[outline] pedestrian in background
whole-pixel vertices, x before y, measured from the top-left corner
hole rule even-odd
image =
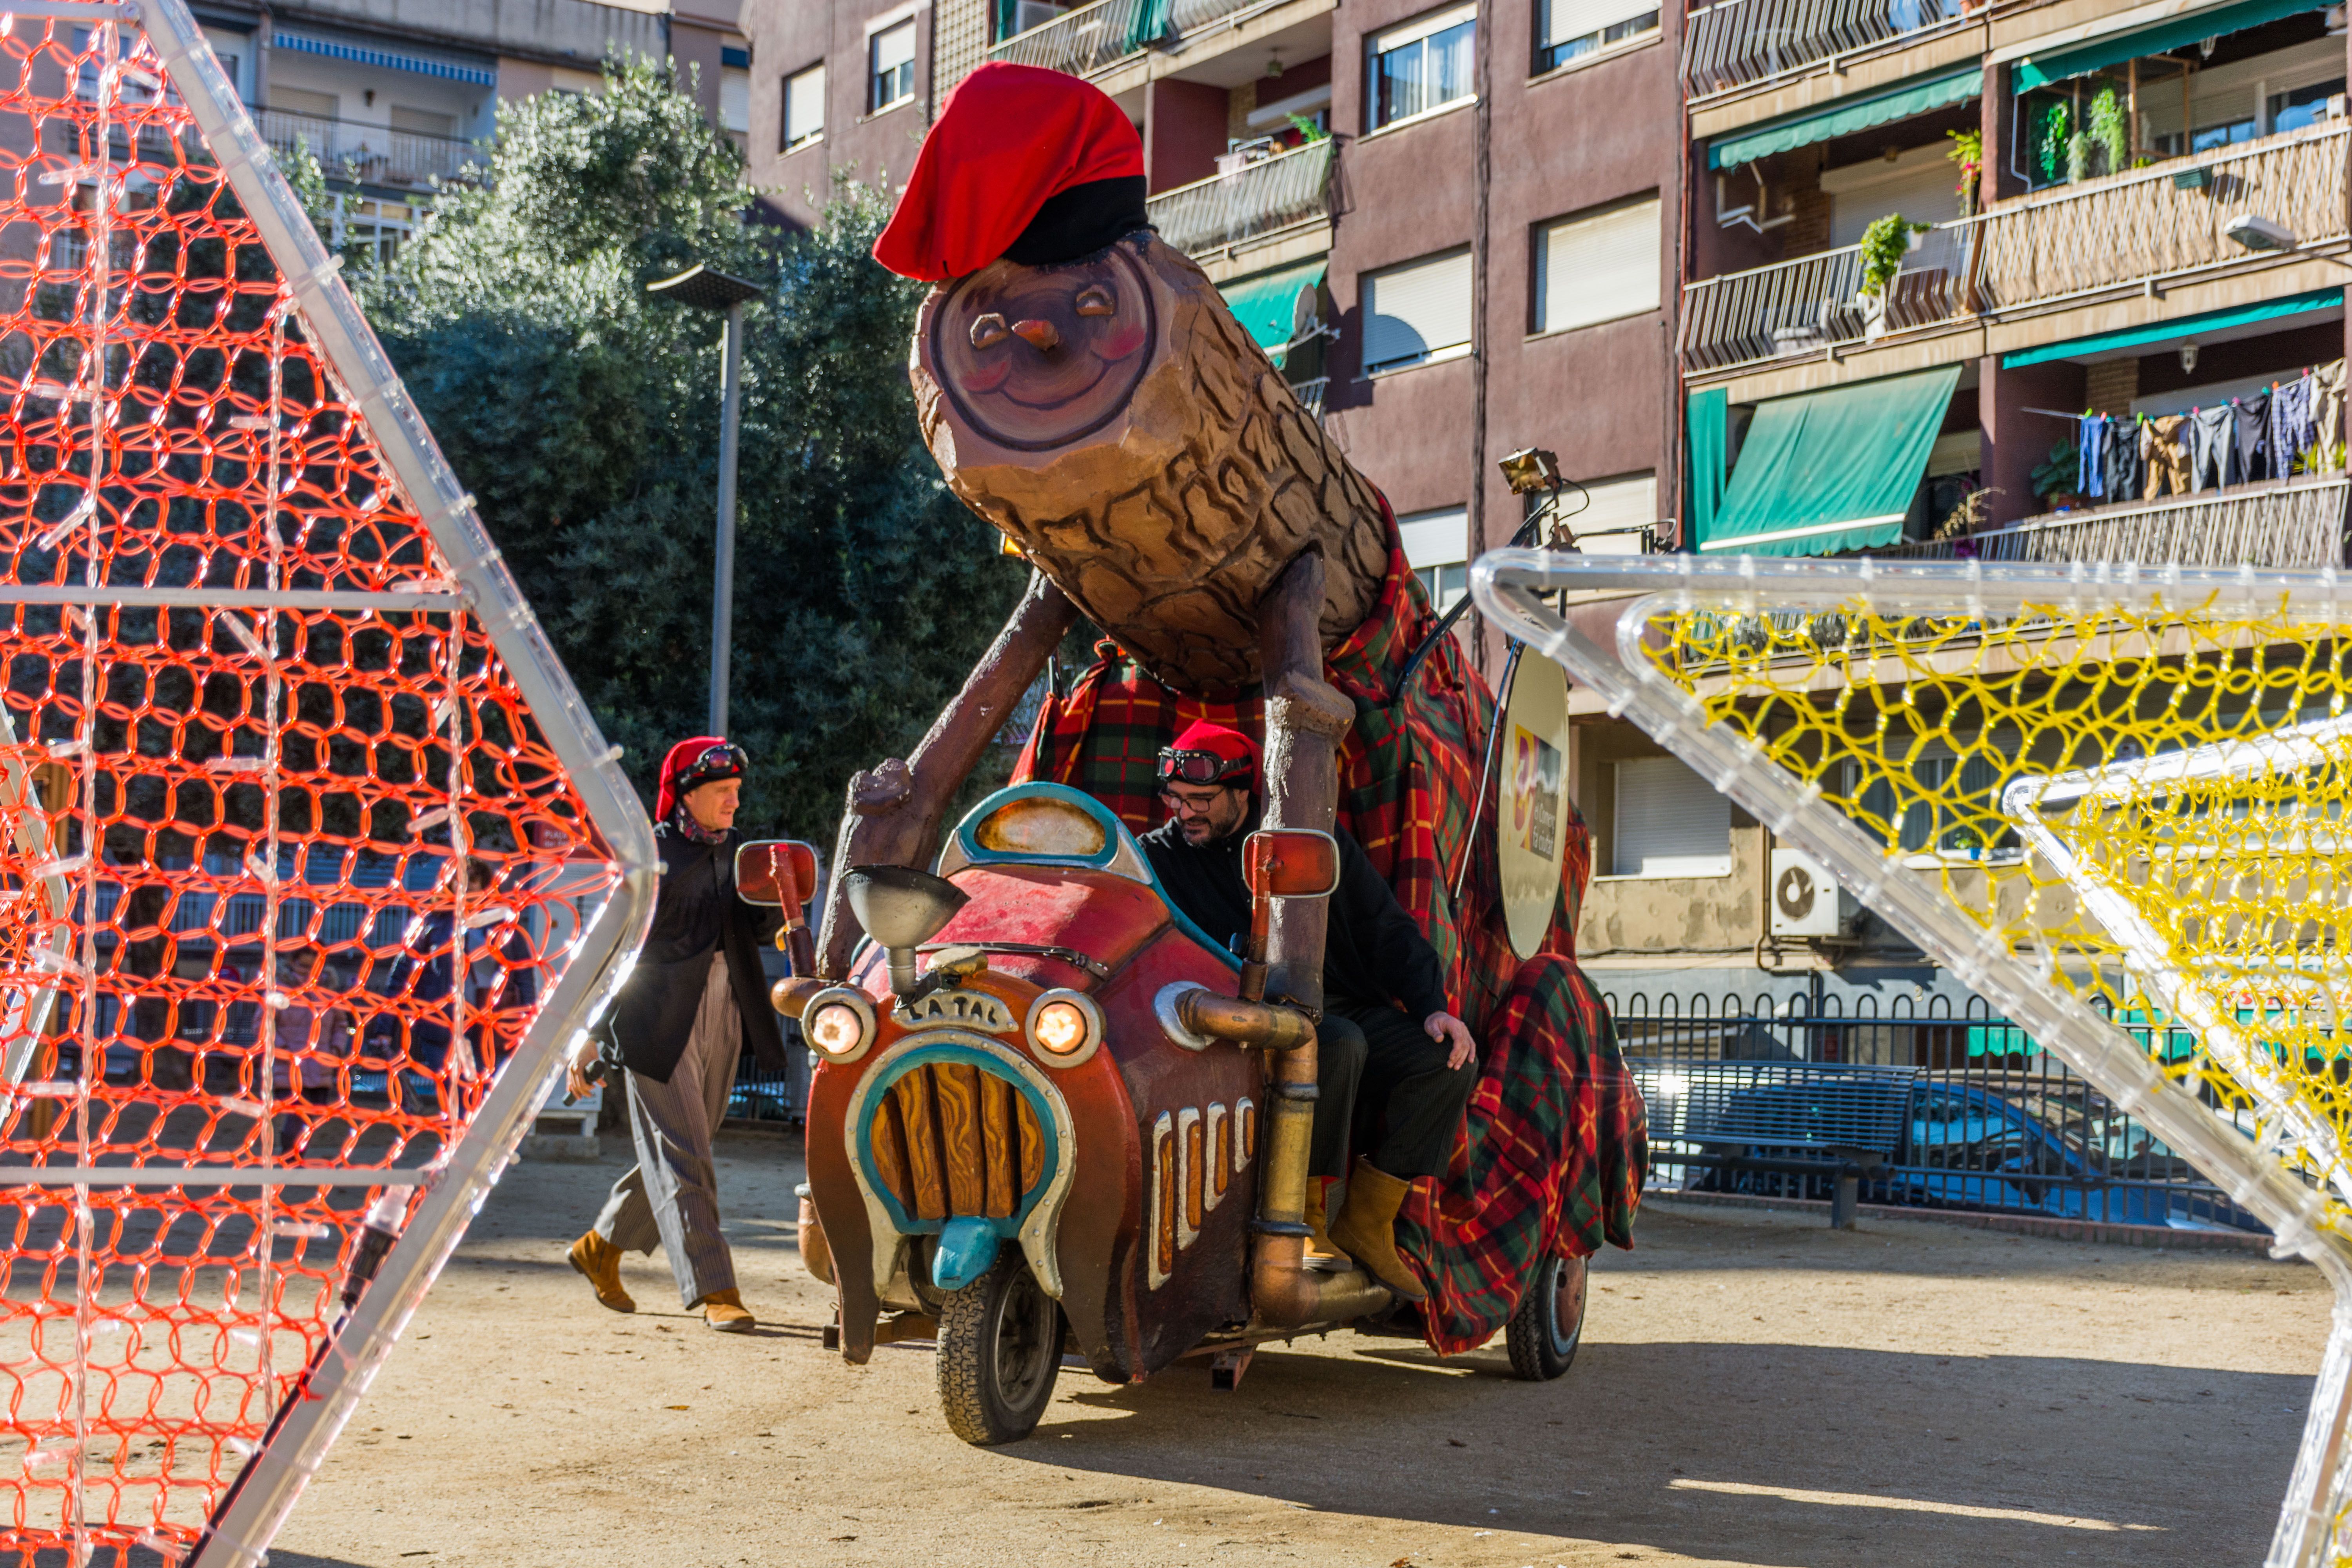
[[[636,963],[603,1022],[570,1064],[567,1081],[575,1097],[588,1092],[587,1068],[601,1056],[625,1068],[627,1110],[637,1164],[614,1186],[595,1226],[570,1248],[569,1260],[590,1281],[601,1304],[618,1312],[635,1310],[618,1276],[622,1255],[663,1247],[686,1309],[700,1308],[709,1327],[725,1331],[748,1331],[755,1319],[742,1304],[718,1215],[712,1147],[744,1045],[765,1065],[780,1068],[785,1061],[777,1016],[769,1002],[759,952],[781,926],[781,912],[744,902],[734,886],[734,857],[742,836],[732,828],[748,760],[741,749],[719,737],[699,737],[672,747],[660,770],[655,828],[662,867],[652,927]]]

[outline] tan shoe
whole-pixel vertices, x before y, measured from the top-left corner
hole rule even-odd
[[[598,1303],[616,1312],[635,1312],[635,1303],[620,1281],[620,1264],[625,1252],[592,1229],[573,1244],[566,1255],[571,1265],[591,1282]]]
[[[1331,1239],[1374,1277],[1405,1300],[1418,1302],[1426,1300],[1426,1292],[1394,1248],[1393,1223],[1412,1184],[1381,1171],[1361,1156],[1354,1164],[1343,1209],[1329,1228]]]
[[[1346,1257],[1333,1242],[1327,1226],[1327,1184],[1324,1178],[1309,1176],[1302,1217],[1311,1233],[1305,1247],[1306,1259],[1310,1267],[1332,1265],[1346,1266]]]
[[[703,1309],[707,1327],[723,1332],[744,1332],[755,1327],[755,1317],[742,1305],[738,1289],[729,1289],[708,1294],[696,1304]]]

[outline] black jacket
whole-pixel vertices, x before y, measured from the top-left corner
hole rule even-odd
[[[655,829],[663,867],[651,929],[634,970],[598,1031],[628,1070],[667,1083],[688,1043],[714,953],[724,952],[746,1045],[761,1066],[781,1069],[785,1064],[781,1029],[769,997],[760,953],[782,924],[781,911],[745,902],[735,895],[733,858],[743,836],[731,829],[718,845],[700,846],[664,823]]]
[[[1401,1003],[1416,1021],[1449,1008],[1439,956],[1351,836],[1342,829],[1336,833],[1341,854],[1341,881],[1331,898],[1324,970],[1327,1005],[1365,1007]],[[1187,843],[1174,819],[1140,837],[1140,842],[1169,898],[1208,935],[1238,955],[1245,952],[1250,921],[1250,901],[1242,870],[1242,845],[1257,820],[1255,812],[1234,835],[1196,847]]]

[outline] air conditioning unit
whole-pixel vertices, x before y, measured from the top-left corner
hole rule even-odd
[[[1065,14],[1068,7],[1044,0],[1018,0],[1013,14],[1014,34],[1024,33],[1046,24]]]
[[[1773,937],[1836,937],[1847,934],[1859,905],[1837,881],[1819,860],[1800,849],[1775,847],[1770,856],[1769,931]]]

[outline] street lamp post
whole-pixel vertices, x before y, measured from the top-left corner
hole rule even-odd
[[[740,409],[743,305],[765,291],[750,282],[698,264],[679,274],[647,285],[648,295],[723,314],[722,416],[717,505],[717,531],[708,733],[727,734],[739,428]]]

